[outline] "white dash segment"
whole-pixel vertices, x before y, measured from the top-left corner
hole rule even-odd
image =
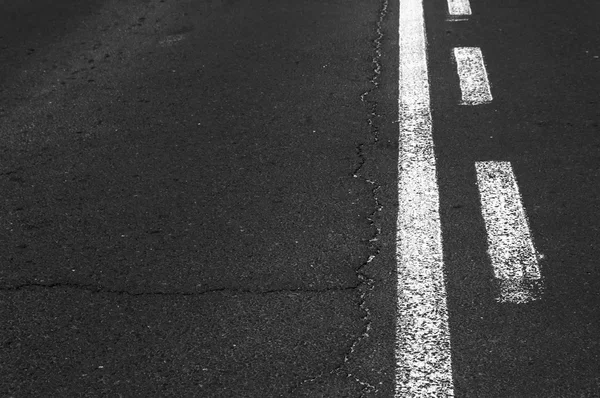
[[[395,397],[401,398],[424,397],[454,397],[454,390],[452,375],[450,341],[443,264],[442,243],[439,208],[439,189],[437,183],[430,104],[429,81],[426,54],[426,40],[422,0],[400,0],[399,21],[399,161],[397,236],[396,252],[397,262],[397,289],[396,360]]]
[[[456,62],[462,96],[462,105],[476,105],[488,103],[493,100],[487,73],[483,59],[481,49],[476,47],[459,47],[454,49],[454,55]]]
[[[496,299],[500,302],[521,303],[526,303],[540,298],[543,286],[538,261],[538,255],[532,240],[528,220],[522,202],[517,183],[510,162],[487,161],[489,162],[475,162],[477,179],[481,200],[481,207],[487,233],[488,249],[495,275],[500,285],[500,296]]]
[[[448,6],[449,14],[454,17],[459,17],[472,15],[470,4],[469,0],[447,0]]]

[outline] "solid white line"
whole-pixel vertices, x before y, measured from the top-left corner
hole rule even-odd
[[[462,105],[477,105],[492,102],[492,96],[481,49],[476,47],[460,47],[454,49],[454,57],[455,57],[462,95]]]
[[[399,19],[399,164],[397,236],[396,252],[397,260],[397,304],[398,308],[396,330],[396,375],[395,396],[404,398],[419,397],[452,397],[454,393],[451,365],[450,342],[444,278],[438,190],[432,133],[425,31],[422,0],[400,0]]]
[[[498,302],[525,303],[538,299],[541,293],[542,285],[540,270],[538,264],[538,255],[533,244],[529,226],[516,181],[510,162],[502,162],[491,161],[475,163],[481,202],[482,213],[487,231],[488,251],[494,269],[495,277],[500,281],[500,294]]]
[[[472,14],[470,6],[469,0],[447,0],[449,13],[452,16],[467,16]]]

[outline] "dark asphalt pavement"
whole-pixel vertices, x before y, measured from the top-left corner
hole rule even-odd
[[[446,22],[442,1],[425,2],[429,26],[428,30],[434,125],[437,154],[453,355],[453,366],[456,394],[460,397],[599,397],[600,392],[600,270],[598,266],[600,229],[600,128],[600,105],[598,91],[600,87],[600,3],[593,1],[563,2],[530,2],[510,0],[492,1],[472,1],[474,17],[470,22]],[[485,252],[486,236],[477,191],[474,162],[483,160],[512,161],[537,250],[544,256],[540,263],[545,289],[542,300],[527,304],[496,304],[491,264]],[[454,46],[476,46],[482,48],[494,97],[492,104],[473,107],[454,106],[460,98],[460,90],[450,52]]]
[[[363,391],[391,391],[393,370],[393,278],[383,290],[363,269],[378,250],[376,183],[367,181],[366,155],[376,136],[373,93],[382,3],[293,1],[150,1],[88,3],[36,1],[15,6],[2,16],[3,75],[0,173],[2,249],[0,253],[1,396],[179,396],[234,397],[359,395]],[[386,278],[393,274],[393,208],[388,204],[387,248],[390,257],[378,272]],[[395,145],[387,144],[390,182],[393,174]],[[372,303],[383,303],[375,311],[366,306],[367,295]]]
[[[32,0],[0,3],[0,41],[0,397],[393,397],[395,367],[397,166],[398,158],[398,3],[390,0],[237,0]],[[600,5],[595,1],[472,0],[473,17],[464,22],[448,22],[446,0],[424,0],[453,363],[456,397],[600,397],[600,244],[600,139],[599,128]],[[545,287],[542,299],[530,304],[498,304],[475,179],[474,161],[499,160],[512,161],[541,261]],[[494,97],[492,104],[459,107],[460,88],[450,51],[458,45],[482,48]]]

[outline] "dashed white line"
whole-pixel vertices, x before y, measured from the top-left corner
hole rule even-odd
[[[481,208],[487,232],[488,252],[494,269],[494,273],[500,284],[500,294],[497,301],[515,303],[525,303],[538,299],[541,293],[542,285],[541,275],[538,263],[538,255],[534,247],[529,226],[515,177],[510,162],[488,161],[490,162],[476,162],[477,181],[481,198]]]
[[[454,55],[456,62],[462,96],[462,105],[476,105],[488,103],[492,101],[492,96],[487,73],[483,59],[481,49],[476,47],[459,47],[454,49]]]
[[[396,375],[395,396],[404,398],[421,397],[452,397],[454,393],[451,364],[450,342],[444,276],[438,190],[432,131],[425,31],[422,0],[400,0],[399,21],[399,164],[397,236],[397,302],[398,310],[396,328]]]
[[[455,21],[457,17],[463,17],[468,16],[472,14],[470,5],[469,0],[447,0],[448,5],[448,9],[450,16],[452,16]]]

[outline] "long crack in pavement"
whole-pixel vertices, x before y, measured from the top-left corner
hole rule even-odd
[[[119,294],[133,296],[199,296],[209,294],[252,294],[261,295],[283,293],[316,293],[339,292],[355,290],[360,287],[360,282],[354,285],[342,286],[334,286],[326,288],[316,289],[299,288],[273,289],[264,290],[258,289],[232,288],[219,288],[191,291],[145,290],[117,289],[99,285],[75,283],[71,282],[52,282],[48,283],[32,282],[27,282],[8,286],[0,286],[0,291],[17,291],[29,289],[75,289],[88,291],[94,293]]]
[[[359,282],[357,286],[352,288],[360,290],[360,295],[358,300],[360,308],[364,314],[362,318],[363,326],[362,333],[358,335],[344,354],[343,362],[328,372],[317,375],[303,380],[289,390],[291,394],[304,385],[315,382],[325,377],[338,374],[350,379],[361,386],[360,397],[377,392],[377,387],[357,375],[352,374],[348,366],[361,343],[365,342],[370,337],[371,325],[371,312],[367,304],[367,296],[374,288],[374,281],[365,271],[366,267],[374,260],[381,250],[378,241],[382,231],[377,221],[377,215],[384,209],[377,194],[381,187],[377,181],[362,175],[361,171],[367,161],[366,149],[375,146],[379,139],[379,128],[377,124],[378,112],[378,101],[368,99],[374,91],[378,89],[381,70],[382,45],[384,36],[383,31],[383,23],[388,13],[388,0],[383,0],[381,4],[375,30],[375,37],[372,41],[373,48],[373,56],[372,60],[373,72],[369,80],[371,87],[360,95],[360,101],[368,106],[368,116],[366,121],[369,129],[370,141],[358,143],[356,147],[356,153],[359,160],[358,165],[350,176],[361,179],[370,186],[375,209],[367,217],[370,226],[374,228],[374,233],[368,241],[368,259],[356,269]]]

